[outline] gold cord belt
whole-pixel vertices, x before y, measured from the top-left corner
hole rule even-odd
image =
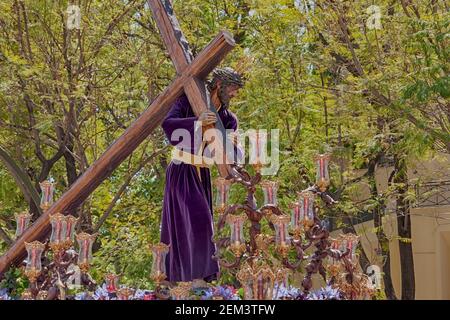
[[[192,154],[188,152],[180,150],[180,149],[175,148],[172,152],[172,160],[180,161],[181,162],[195,166],[198,168],[210,168],[214,165],[214,160],[211,158],[203,156]]]

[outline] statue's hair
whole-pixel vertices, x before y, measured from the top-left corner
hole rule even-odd
[[[223,84],[228,85],[236,85],[241,88],[244,86],[244,82],[245,80],[241,74],[237,72],[233,69],[228,67],[221,69],[220,68],[216,68],[213,72],[212,78],[207,84],[208,88],[210,91],[214,90],[217,86],[217,82],[220,80]]]

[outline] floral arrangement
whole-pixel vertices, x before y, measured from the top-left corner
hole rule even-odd
[[[117,290],[126,289],[133,293],[125,298],[117,292],[110,292],[105,283],[101,286],[97,287],[94,292],[81,292],[71,296],[67,296],[67,299],[82,300],[158,300],[155,292],[151,290],[133,289],[123,286]],[[273,300],[342,300],[343,296],[338,289],[328,286],[312,292],[306,295],[301,289],[293,287],[286,288],[285,286],[274,287]],[[219,286],[193,289],[189,300],[242,300],[242,295],[241,289],[237,289],[230,285],[221,285]],[[6,289],[0,289],[0,300],[17,300],[17,297],[11,297]]]
[[[239,290],[229,285],[221,285],[223,286],[218,286],[210,288],[194,290],[195,296],[200,298],[200,300],[241,300],[240,294]]]
[[[105,283],[103,285],[97,288],[93,294],[91,294],[88,292],[82,292],[75,295],[75,300],[156,300],[156,296],[152,290],[133,289],[123,286],[119,288],[118,292],[111,292],[107,287]],[[121,295],[120,292],[123,289],[128,290],[131,295],[127,296]]]
[[[343,300],[344,298],[341,292],[337,288],[333,288],[333,287],[329,285],[316,291],[309,292],[307,295],[301,289],[293,287],[286,288],[285,286],[275,287],[274,289],[273,300]]]
[[[319,289],[318,291],[312,292],[308,295],[309,299],[307,300],[343,300],[343,297],[341,292],[336,288],[331,287],[333,286],[327,286],[327,287]]]

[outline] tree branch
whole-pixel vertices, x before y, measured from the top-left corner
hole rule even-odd
[[[167,146],[155,152],[140,163],[137,168],[127,176],[124,182],[116,193],[113,199],[106,210],[100,218],[97,224],[94,229],[94,232],[98,232],[98,231],[111,213],[117,202],[120,198],[136,174],[148,163],[152,160],[158,155],[163,153],[169,148]]]
[[[26,201],[30,204],[34,203],[40,215],[42,212],[40,206],[40,199],[39,195],[36,190],[33,186],[31,181],[28,176],[4,149],[0,145],[0,161],[3,162],[9,172],[16,182],[19,188],[22,192]]]
[[[13,241],[4,230],[0,227],[0,237],[9,247],[13,242]]]

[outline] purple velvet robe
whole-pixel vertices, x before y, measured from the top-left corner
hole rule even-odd
[[[163,213],[161,227],[161,242],[171,245],[166,261],[167,280],[172,281],[191,281],[195,279],[201,279],[210,280],[216,278],[219,268],[218,263],[212,259],[216,248],[212,240],[213,234],[213,214],[210,170],[206,168],[200,168],[201,180],[195,166],[184,163],[177,164],[172,161],[169,165],[166,172],[166,182],[163,205]],[[197,119],[185,94],[176,100],[167,116],[163,122],[162,127],[167,137],[172,145],[177,145],[179,141],[171,138],[175,129],[182,128],[188,130],[194,137],[195,123]],[[238,125],[236,116],[230,111],[226,109],[220,109],[218,113],[226,129],[236,130]],[[196,132],[201,134],[201,128]]]

